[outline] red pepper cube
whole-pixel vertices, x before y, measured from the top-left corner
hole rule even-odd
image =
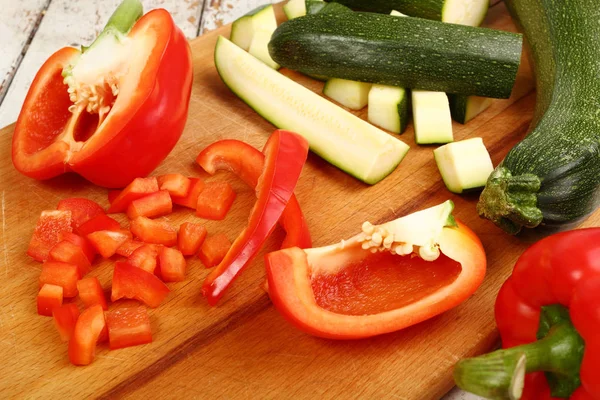
[[[100,305],[95,305],[83,311],[77,320],[68,348],[69,359],[72,364],[77,365],[89,365],[93,360],[95,356],[95,352],[96,344],[99,340],[101,336],[106,330],[106,324],[104,316],[104,311]]]
[[[193,209],[197,208],[198,197],[201,192],[204,188],[205,184],[201,179],[195,178],[190,178],[190,186],[188,192],[185,196],[171,196],[173,204],[177,204],[183,206]]]
[[[187,222],[180,226],[178,237],[178,248],[184,256],[188,256],[196,254],[199,250],[207,235],[207,231],[205,227],[198,224]]]
[[[37,296],[37,311],[39,315],[48,316],[52,316],[52,311],[62,305],[64,292],[62,287],[57,285],[49,284],[43,284]]]
[[[78,235],[74,233],[68,232],[64,232],[61,236],[61,241],[67,241],[81,248],[83,252],[91,265],[97,253],[95,249],[87,239]]]
[[[107,310],[108,308],[107,302],[101,285],[97,277],[90,277],[88,278],[84,278],[77,282],[77,286],[80,298],[84,304],[88,308],[97,304],[101,306],[103,310]]]
[[[36,260],[42,262],[47,260],[51,248],[61,241],[60,237],[63,232],[72,232],[72,223],[71,225],[72,216],[70,211],[65,211],[52,210],[48,211],[42,211],[38,220],[28,247],[27,254]]]
[[[220,233],[212,236],[207,237],[202,245],[198,256],[207,269],[220,263],[223,259],[231,246],[231,242],[229,240],[224,234]]]
[[[127,215],[129,219],[134,219],[140,216],[151,218],[153,218],[169,214],[172,212],[172,204],[171,197],[168,191],[162,190],[132,201],[127,208]]]
[[[125,262],[115,262],[112,284],[112,290],[111,299],[113,302],[123,298],[135,299],[153,308],[157,308],[170,292],[169,288],[158,278],[154,275],[142,269],[132,266]]]
[[[49,252],[49,261],[58,261],[78,266],[80,276],[86,275],[91,269],[91,263],[81,247],[67,240],[63,240],[55,245]]]
[[[156,177],[148,177],[146,178],[136,178],[124,189],[119,194],[113,201],[108,209],[108,213],[115,213],[124,212],[132,201],[158,191],[158,183]]]
[[[68,342],[72,336],[75,326],[77,320],[80,314],[79,310],[76,304],[70,303],[61,306],[53,309],[52,313],[54,324],[63,342]]]
[[[116,349],[151,343],[152,339],[150,320],[145,307],[140,306],[136,307],[126,307],[113,310],[105,314],[106,322],[108,327],[109,343],[109,348],[113,350]]]
[[[166,247],[162,247],[158,257],[161,275],[164,282],[180,282],[185,280],[185,277],[187,265],[186,261],[182,253],[177,249]]]
[[[121,192],[121,190],[109,190],[107,196],[109,204],[112,204],[117,197],[118,197]]]
[[[137,249],[143,246],[145,243],[137,240],[131,239],[130,239],[125,242],[117,249],[116,254],[126,257],[128,257]]]
[[[72,217],[72,227],[75,229],[92,218],[100,215],[104,215],[105,213],[104,209],[97,203],[91,200],[84,198],[68,198],[60,201],[57,206],[57,210],[66,211],[71,211]]]
[[[76,297],[78,293],[77,286],[77,282],[80,278],[79,269],[76,265],[53,261],[47,261],[42,266],[42,270],[39,279],[39,286],[42,287],[46,284],[61,286],[63,289],[63,296],[66,298]]]
[[[180,174],[165,174],[157,177],[158,184],[160,190],[167,190],[171,196],[175,196],[182,197],[186,196],[190,188],[191,184],[190,179]]]
[[[130,226],[131,231],[134,235],[145,243],[160,244],[167,246],[174,246],[177,242],[177,230],[164,220],[153,220],[141,216],[131,221]]]
[[[87,238],[103,258],[110,258],[116,253],[117,249],[127,241],[131,239],[131,232],[125,230],[115,231],[102,230],[94,232],[88,235]]]
[[[202,218],[213,220],[223,220],[230,209],[236,197],[236,193],[228,183],[223,181],[218,181],[216,182],[210,182],[206,184],[204,189],[199,195],[196,208],[196,215]]]
[[[150,273],[154,274],[157,264],[157,259],[159,252],[155,245],[145,244],[137,249],[128,257],[127,262],[131,265],[142,269]]]
[[[93,232],[105,230],[116,231],[121,229],[119,222],[108,216],[104,214],[105,215],[100,215],[93,218],[83,224],[76,229],[77,233],[82,236],[86,236]]]

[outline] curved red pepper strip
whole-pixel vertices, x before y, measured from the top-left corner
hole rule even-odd
[[[569,308],[572,323],[585,342],[585,352],[580,372],[581,386],[572,394],[571,399],[600,399],[600,381],[597,376],[600,365],[600,336],[597,332],[600,328],[600,292],[600,228],[590,228],[560,233],[542,240],[531,247],[519,258],[512,275],[504,284],[496,301],[495,312],[504,348],[535,342],[538,328],[541,306],[560,304]],[[525,389],[522,399],[526,400],[539,399],[552,399],[546,379],[541,372],[527,375]]]
[[[215,305],[222,296],[227,288],[237,276],[252,260],[272,232],[291,198],[308,154],[308,144],[306,140],[297,134],[281,130],[277,130],[271,135],[265,147],[265,166],[257,184],[257,201],[251,212],[248,225],[236,239],[223,260],[211,273],[206,279],[202,288],[203,294],[211,305]]]
[[[226,170],[232,172],[236,175],[250,187],[256,188],[258,182],[264,166],[264,154],[247,143],[237,140],[228,140],[216,141],[207,147],[198,155],[196,162],[207,172],[212,175],[221,170]],[[281,246],[282,249],[291,247],[308,248],[313,247],[308,226],[295,195],[292,195],[279,221],[286,232],[286,236]]]

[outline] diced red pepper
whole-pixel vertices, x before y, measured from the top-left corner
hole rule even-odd
[[[221,181],[207,183],[204,189],[199,193],[196,209],[196,215],[202,218],[213,220],[223,220],[231,207],[237,195],[228,182]]]
[[[112,285],[112,291],[111,300],[114,301],[124,298],[135,299],[140,301],[153,308],[157,308],[170,292],[169,288],[159,279],[154,275],[142,269],[132,266],[125,262],[118,262],[115,264]]]
[[[180,174],[165,174],[157,177],[159,188],[161,190],[167,190],[171,196],[176,196],[181,197],[186,196],[189,190],[191,183],[190,179]]]
[[[196,254],[200,248],[206,237],[207,231],[205,227],[196,223],[185,222],[180,227],[178,237],[178,248],[184,256],[188,256]]]
[[[121,190],[109,190],[108,195],[107,194],[109,204],[112,204],[117,197],[118,197],[121,192]]]
[[[83,311],[77,320],[69,346],[68,350],[70,362],[75,365],[88,365],[94,360],[96,345],[102,332],[106,329],[106,325],[103,308],[99,305],[95,305]]]
[[[63,240],[55,245],[50,251],[48,260],[53,261],[58,261],[71,264],[74,264],[78,266],[80,276],[85,276],[91,269],[91,263],[81,247],[67,240]]]
[[[62,305],[64,292],[62,287],[57,285],[49,284],[43,284],[37,296],[37,311],[39,315],[48,316],[52,316],[52,311]]]
[[[119,222],[115,220],[107,215],[98,215],[80,226],[76,230],[77,233],[82,236],[86,236],[94,232],[103,230],[116,231],[121,229]]]
[[[130,226],[131,231],[134,235],[145,243],[160,244],[167,246],[174,246],[177,242],[177,230],[166,221],[162,220],[153,220],[141,216],[131,221]]]
[[[90,307],[97,304],[101,306],[103,310],[107,310],[108,308],[107,302],[101,285],[97,277],[90,277],[88,278],[84,278],[77,282],[77,286],[80,298],[86,307]]]
[[[126,307],[112,310],[105,315],[108,328],[109,342],[110,349],[116,349],[151,343],[152,339],[150,320],[145,307],[140,306],[136,307]]]
[[[117,249],[116,254],[126,257],[128,257],[137,249],[143,246],[145,243],[137,240],[131,239],[130,239],[125,242]]]
[[[183,206],[193,209],[196,209],[199,195],[204,188],[205,184],[201,179],[195,178],[190,178],[190,186],[188,192],[185,196],[171,196],[173,204],[177,204]]]
[[[159,191],[132,201],[127,208],[127,215],[129,219],[134,219],[140,216],[151,218],[153,218],[169,214],[172,212],[172,204],[171,197],[168,191],[164,190]]]
[[[57,206],[57,210],[66,211],[71,211],[72,215],[72,227],[75,229],[92,218],[100,215],[104,215],[105,211],[100,205],[93,201],[85,198],[68,198],[60,201]]]
[[[132,201],[158,191],[158,183],[156,177],[149,177],[145,178],[136,178],[124,189],[121,192],[114,200],[111,204],[108,210],[108,213],[115,213],[124,212]]]
[[[92,263],[97,253],[95,249],[87,239],[76,234],[71,232],[65,232],[61,234],[61,241],[67,241],[75,245],[80,247],[90,263]]]
[[[158,257],[162,279],[166,282],[177,282],[184,281],[186,272],[187,264],[183,254],[177,249],[166,247],[162,247],[159,253],[159,257]]]
[[[51,211],[42,211],[38,220],[28,247],[27,254],[36,260],[42,262],[47,260],[50,249],[58,243],[63,232],[72,232],[71,219],[71,211],[49,210]]]
[[[157,264],[157,259],[159,252],[155,245],[145,244],[137,249],[128,257],[127,262],[131,265],[142,269],[150,273],[154,274]]]
[[[231,246],[231,243],[225,234],[220,233],[215,235],[206,237],[200,249],[198,256],[207,269],[221,263]]]
[[[76,304],[70,303],[61,306],[53,309],[52,314],[55,326],[63,342],[68,342],[72,336],[75,326],[77,320],[80,314],[79,310]]]
[[[41,288],[46,284],[61,286],[63,289],[63,296],[66,298],[76,297],[78,293],[77,288],[77,282],[80,278],[79,269],[76,265],[53,261],[47,261],[42,266],[42,270],[39,279],[39,284]]]
[[[87,238],[103,258],[109,258],[114,255],[119,247],[132,238],[131,232],[124,230],[117,231],[101,230],[102,231],[97,231],[87,235]]]

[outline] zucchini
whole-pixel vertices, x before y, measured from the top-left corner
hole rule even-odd
[[[477,28],[415,18],[399,18],[395,16],[367,13],[349,12],[345,13],[321,13],[285,22],[276,29],[269,45],[269,51],[273,59],[282,66],[308,74],[326,76],[403,87],[489,97],[506,98],[510,96],[520,61],[522,35],[484,28]]]
[[[276,70],[280,68],[279,64],[273,61],[269,54],[268,49],[268,44],[272,35],[272,32],[260,30],[254,33],[253,37],[248,50],[249,53],[270,67]]]
[[[307,14],[315,14],[321,11],[328,3],[324,2],[324,0],[305,0],[306,15]]]
[[[325,84],[323,90],[323,94],[350,109],[355,110],[359,110],[363,108],[367,105],[370,91],[372,85],[368,83],[344,80],[345,79],[331,78]]]
[[[478,203],[479,215],[491,220],[507,232],[514,234],[525,228],[537,228],[540,233],[569,228],[589,216],[600,204],[600,108],[597,98],[600,91],[600,46],[600,25],[596,11],[598,4],[596,0],[570,0],[562,2],[551,0],[507,0],[509,11],[518,20],[530,45],[537,86],[537,102],[530,133],[512,149],[490,177]]]
[[[288,19],[292,19],[306,15],[307,11],[305,0],[289,0],[283,7],[284,13]]]
[[[392,10],[390,13],[390,15],[395,16],[404,17],[408,16],[407,15],[400,12],[396,10]]]
[[[450,94],[449,97],[452,119],[462,124],[465,124],[482,112],[486,110],[492,103],[492,99],[484,97],[475,96],[455,95]]]
[[[241,48],[247,51],[249,50],[252,40],[256,31],[264,31],[273,32],[277,27],[277,23],[273,6],[269,4],[257,8],[247,13],[247,14],[233,22],[231,33],[231,41]]]
[[[409,148],[406,144],[345,110],[265,65],[223,37],[219,37],[215,49],[215,65],[222,80],[235,94],[276,127],[293,131],[308,139],[311,150],[336,166],[366,183],[375,184],[393,171],[406,154]]]
[[[485,18],[489,5],[489,0],[334,0],[353,9],[388,14],[393,10],[397,10],[402,13],[410,16],[458,24],[473,26],[479,26]]]
[[[408,122],[409,94],[404,88],[381,85],[373,84],[368,97],[368,121],[373,124],[389,131],[399,134],[404,132]]]
[[[494,168],[489,154],[481,138],[477,137],[461,141],[450,143],[440,147],[434,150],[434,157],[439,170],[446,186],[451,192],[458,193],[479,189],[485,186],[487,179]]]
[[[448,99],[446,94],[442,92],[434,92],[418,90],[412,90],[412,101],[413,121],[415,136],[415,142],[418,144],[431,144],[448,143],[453,141],[453,137],[452,122]]]

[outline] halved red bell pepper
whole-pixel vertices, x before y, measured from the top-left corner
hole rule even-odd
[[[99,231],[105,230],[112,231],[117,231],[121,229],[119,222],[108,216],[104,214],[92,218],[78,227],[75,231],[80,235],[84,237],[94,232]]]
[[[130,226],[131,231],[135,236],[143,241],[143,242],[153,244],[161,244],[167,246],[174,246],[177,242],[177,237],[178,231],[166,221],[162,220],[153,220],[141,216],[131,221]]]
[[[113,302],[122,298],[136,299],[153,308],[157,308],[170,292],[169,288],[159,279],[154,275],[142,269],[132,266],[125,262],[118,262],[115,264],[112,284],[112,290],[111,299]]]
[[[231,247],[231,243],[225,234],[219,233],[207,237],[203,242],[198,253],[198,257],[206,268],[210,268],[219,264],[225,257]]]
[[[106,330],[106,325],[103,308],[99,305],[95,305],[84,310],[78,318],[69,344],[68,351],[70,362],[75,365],[88,365],[94,360],[96,345],[101,335]]]
[[[156,192],[158,191],[158,183],[156,177],[149,177],[145,178],[135,178],[127,187],[120,191],[116,198],[112,201],[108,210],[108,213],[114,213],[125,212],[130,203],[135,200]]]
[[[98,252],[103,258],[109,258],[114,255],[119,247],[132,238],[132,235],[130,231],[122,230],[117,231],[101,230],[88,234],[87,238]]]
[[[105,315],[108,328],[109,342],[109,346],[111,350],[144,344],[152,342],[152,337],[150,321],[145,307],[139,306],[137,307],[125,307],[112,310]]]
[[[42,211],[35,228],[27,250],[27,254],[36,260],[42,262],[48,259],[49,252],[56,244],[62,240],[60,236],[64,233],[72,232],[71,219],[71,211],[47,210],[49,211]]]
[[[312,249],[290,248],[267,254],[265,258],[269,294],[273,303],[281,314],[296,327],[312,335],[334,339],[352,339],[363,338],[399,330],[426,320],[456,306],[473,294],[483,280],[486,268],[486,257],[480,241],[471,230],[451,217],[452,202],[442,204],[381,225],[364,224],[362,233],[334,245]]]
[[[178,248],[184,256],[188,256],[196,254],[199,250],[205,239],[207,234],[207,230],[204,226],[194,223],[186,222],[182,224],[181,223],[178,235]]]
[[[175,196],[180,197],[186,196],[189,190],[191,183],[190,179],[180,174],[165,174],[157,177],[159,188],[161,190],[167,190],[171,196]]]
[[[196,215],[202,218],[213,220],[223,220],[226,216],[232,205],[236,197],[236,193],[232,188],[230,184],[224,181],[208,182],[200,193],[198,197],[196,209]]]
[[[71,232],[63,232],[60,236],[61,241],[66,241],[71,243],[81,248],[86,257],[91,265],[97,253],[91,244],[87,239],[76,234]]]
[[[60,201],[57,206],[57,210],[66,211],[71,211],[72,223],[73,230],[75,229],[92,218],[106,213],[100,205],[93,201],[85,198],[68,198]]]
[[[155,245],[148,244],[144,244],[144,245],[132,252],[128,258],[126,262],[135,267],[140,268],[152,274],[154,274],[157,266],[157,262],[159,251]]]
[[[151,218],[155,218],[169,214],[172,212],[172,204],[171,197],[168,191],[164,190],[160,190],[160,191],[150,194],[135,200],[130,203],[127,209],[127,215],[129,219],[134,219],[140,216]]]
[[[69,241],[64,240],[56,244],[50,251],[48,259],[50,261],[57,261],[77,265],[80,276],[84,276],[91,271],[91,264],[87,256],[84,251],[80,246],[76,245]]]
[[[58,308],[62,305],[63,301],[63,295],[64,291],[62,287],[57,285],[45,283],[41,287],[39,292],[37,296],[37,311],[39,315],[47,316],[51,316],[54,309]]]
[[[107,302],[101,285],[97,277],[91,277],[87,278],[83,278],[77,282],[77,287],[79,294],[80,298],[86,307],[90,307],[97,304],[101,306],[103,310],[107,310],[108,308]]]
[[[77,320],[80,314],[79,310],[76,304],[70,303],[61,306],[53,309],[52,313],[54,324],[63,342],[68,342],[72,336]]]
[[[189,178],[190,184],[187,194],[184,196],[177,196],[173,195],[171,196],[173,204],[176,204],[190,208],[195,210],[197,207],[198,197],[200,193],[205,187],[205,183],[201,179],[197,178]]]
[[[236,239],[224,259],[211,273],[206,279],[203,285],[203,294],[211,305],[216,304],[227,288],[241,271],[247,266],[259,250],[264,242],[272,232],[285,209],[289,200],[293,196],[293,192],[307,157],[308,149],[308,144],[306,140],[297,134],[282,130],[276,130],[267,141],[264,152],[265,156],[264,168],[257,185],[258,190],[257,201],[251,212],[248,225]]]
[[[600,228],[590,228],[559,233],[541,240],[524,252],[518,260],[511,275],[502,286],[495,303],[495,317],[502,339],[504,349],[480,357],[463,360],[457,364],[454,374],[457,384],[465,389],[488,397],[507,398],[530,400],[548,400],[558,398],[569,398],[575,400],[600,399],[600,334]]]
[[[50,284],[60,286],[63,288],[63,296],[66,298],[76,297],[78,293],[77,286],[77,282],[81,277],[79,274],[79,269],[76,265],[53,261],[48,261],[43,264],[39,279],[39,286],[42,287],[46,284]]]
[[[107,197],[109,204],[112,204],[117,197],[118,197],[121,192],[121,190],[117,189],[113,190],[109,190],[107,196]]]
[[[205,171],[212,175],[221,170],[226,170],[234,173],[250,187],[255,189],[264,166],[264,154],[255,148],[244,142],[236,140],[221,140],[210,145],[199,154],[196,161]],[[286,208],[279,221],[286,232],[286,236],[282,244],[282,248],[294,247],[307,248],[312,247],[311,236],[305,219],[295,195],[290,198]]]
[[[137,0],[125,0],[117,9],[96,41],[82,51],[75,48],[63,48],[52,55],[39,70],[30,88],[18,119],[13,136],[12,159],[17,171],[36,179],[47,179],[69,171],[76,172],[95,184],[108,187],[123,187],[137,177],[147,175],[166,157],[179,139],[186,121],[192,81],[192,61],[188,41],[165,9],[152,10],[142,17],[142,4]]]
[[[162,247],[159,252],[158,259],[160,267],[160,274],[164,282],[180,282],[185,280],[187,263],[182,253],[177,249],[166,247]]]

